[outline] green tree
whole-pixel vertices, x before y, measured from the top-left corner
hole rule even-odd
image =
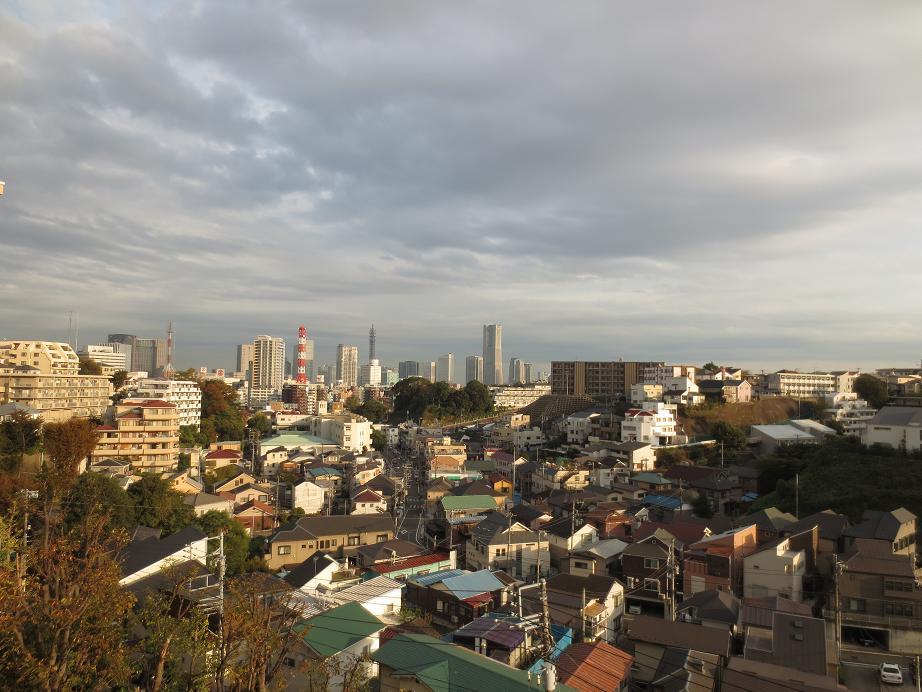
[[[380,430],[374,429],[371,434],[371,439],[372,445],[375,450],[381,451],[386,448],[386,436],[384,432]]]
[[[241,573],[249,556],[250,539],[243,526],[227,513],[212,510],[207,512],[195,521],[196,525],[209,537],[217,536],[220,532],[224,534],[224,549],[226,572],[229,577]]]
[[[0,455],[2,455],[2,464],[4,469],[11,472],[19,472],[24,456],[36,452],[39,448],[41,440],[41,420],[33,417],[22,411],[17,410],[6,420],[0,423]]]
[[[204,477],[204,482],[206,486],[212,486],[220,482],[233,477],[243,471],[241,467],[235,464],[231,464],[217,468],[212,471],[207,472]]]
[[[861,374],[855,380],[853,384],[853,390],[861,398],[867,401],[869,405],[875,408],[881,408],[886,402],[889,397],[887,384],[882,380],[870,374]]]
[[[715,421],[710,428],[710,434],[718,444],[723,444],[726,450],[739,450],[745,448],[747,441],[747,437],[744,431],[740,428],[724,421]]]
[[[87,358],[79,358],[79,374],[84,375],[103,375],[102,368],[95,360]]]
[[[128,378],[128,372],[125,370],[117,370],[111,377],[112,384],[114,389],[117,390],[121,388],[127,382]]]
[[[136,524],[160,529],[166,534],[174,533],[192,523],[194,516],[192,508],[184,503],[184,495],[174,490],[168,480],[158,475],[146,474],[139,480],[128,487],[128,493],[136,503]]]
[[[237,398],[237,393],[235,389],[221,380],[206,380],[200,384],[202,391],[202,432],[207,435],[209,440],[241,440],[244,435],[244,421],[242,411]]]
[[[42,466],[37,478],[43,508],[42,517],[45,524],[43,541],[45,549],[50,549],[51,538],[59,521],[59,513],[52,511],[62,497],[67,493],[77,477],[80,465],[94,451],[98,438],[98,433],[94,425],[86,419],[73,418],[67,421],[58,423],[46,423],[43,428],[43,440],[44,454]]]
[[[250,417],[247,422],[246,426],[248,429],[258,431],[260,438],[264,437],[270,433],[272,428],[272,423],[270,417],[264,413],[260,412]]]
[[[178,459],[177,471],[182,472],[188,470],[191,466],[191,454],[186,452],[180,452]]]
[[[704,518],[709,518],[713,517],[713,511],[709,500],[704,494],[700,494],[693,500],[692,504],[693,510],[696,516]]]
[[[719,370],[719,366],[712,361],[710,361],[702,366],[702,370],[706,372],[714,372]]]
[[[62,501],[62,506],[65,514],[64,525],[69,529],[82,525],[96,517],[103,516],[107,517],[109,530],[120,529],[130,532],[137,526],[135,499],[119,485],[118,481],[111,477],[103,474],[88,472],[79,476]]]
[[[193,381],[199,381],[199,372],[194,368],[189,368],[187,369],[173,372],[172,380]]]
[[[194,425],[185,425],[180,427],[180,446],[188,448],[195,447],[206,447],[211,441],[207,436]]]

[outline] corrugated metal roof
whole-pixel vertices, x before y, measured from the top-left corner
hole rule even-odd
[[[441,582],[445,579],[471,573],[469,571],[461,569],[447,569],[424,575],[420,575],[412,577],[408,580],[421,586],[429,586]]]
[[[504,588],[504,584],[490,570],[481,570],[476,572],[450,577],[441,581],[458,598],[462,599]]]
[[[337,592],[333,594],[333,598],[341,603],[354,602],[365,602],[384,595],[395,590],[402,590],[403,584],[386,576],[382,575]]]

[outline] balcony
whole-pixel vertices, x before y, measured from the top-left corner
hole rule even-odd
[[[842,611],[840,617],[842,626],[861,627],[867,626],[890,629],[922,631],[922,618],[911,618]],[[823,609],[824,618],[831,621],[835,621],[835,611],[831,609]]]

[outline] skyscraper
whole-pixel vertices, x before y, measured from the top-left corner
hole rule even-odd
[[[497,324],[483,326],[483,354],[484,384],[491,385],[500,385],[504,383],[502,360],[502,326]]]
[[[525,379],[524,362],[519,358],[513,356],[510,360],[508,376],[508,383],[511,384],[524,383]]]
[[[449,353],[439,357],[437,362],[436,381],[453,382],[453,354]]]
[[[165,339],[140,338],[134,335],[124,334],[108,334],[107,342],[125,344],[131,346],[131,371],[145,371],[152,377],[160,374],[167,362],[167,345]]]
[[[280,337],[275,337],[267,335],[260,335],[255,338],[253,344],[253,358],[251,372],[251,378],[250,401],[251,405],[262,405],[273,396],[281,393],[284,378],[286,361],[286,349],[284,340]]]
[[[248,343],[246,344],[241,344],[237,346],[237,352],[236,371],[242,373],[247,380],[251,379],[251,372],[253,363],[254,343]]]
[[[526,362],[523,367],[524,367],[524,384],[530,384],[534,382],[533,375],[534,377],[534,369],[532,363]]]
[[[336,379],[342,382],[343,385],[349,387],[356,386],[358,381],[358,347],[354,345],[339,344],[337,348],[336,375]]]
[[[436,382],[437,366],[436,361],[423,361],[417,363],[418,369],[418,376],[422,377],[432,382]]]
[[[483,382],[484,372],[484,360],[482,356],[472,355],[466,358],[465,383],[473,381]]]
[[[401,361],[398,365],[398,375],[399,379],[406,379],[410,377],[415,377],[419,375],[419,367],[417,361]]]

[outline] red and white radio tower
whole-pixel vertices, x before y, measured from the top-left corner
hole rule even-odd
[[[307,384],[306,371],[306,351],[307,331],[305,325],[300,325],[298,332],[297,361],[297,383],[302,384]]]

